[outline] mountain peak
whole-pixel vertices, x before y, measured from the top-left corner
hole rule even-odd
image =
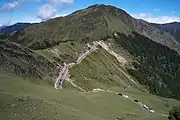
[[[122,12],[126,14],[128,14],[128,13],[121,9],[111,5],[100,4],[96,4],[91,6],[90,6],[87,8],[85,9],[94,9],[98,8],[98,9],[108,13],[113,13],[114,11],[114,13],[118,12]]]
[[[92,5],[88,7],[87,6],[87,10],[89,8],[108,8],[109,7],[117,9],[117,7],[111,5],[99,4],[96,4]]]
[[[114,16],[131,17],[127,12],[121,9],[111,5],[97,4],[93,5],[92,5],[84,9],[76,11],[71,14],[72,16],[75,15],[82,15],[92,13],[97,13],[95,14],[99,13],[101,15],[109,15],[107,14]]]
[[[179,44],[173,37],[166,33],[159,30],[140,20],[138,20],[130,16],[128,13],[121,9],[114,6],[101,4],[95,4],[84,9],[76,11],[69,15],[60,19],[52,19],[48,21],[34,25],[32,25],[23,31],[17,33],[9,39],[13,41],[16,40],[16,42],[20,43],[33,49],[47,48],[47,46],[52,46],[58,43],[69,40],[76,40],[82,42],[93,41],[102,39],[112,35],[114,32],[118,32],[123,33],[127,35],[132,35],[133,30],[134,31],[153,40],[154,41],[162,44],[176,50],[180,53],[180,48]]]

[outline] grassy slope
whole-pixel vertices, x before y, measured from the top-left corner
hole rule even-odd
[[[12,41],[19,43],[28,47],[36,50],[48,48],[53,46],[57,44],[57,43],[61,43],[68,40],[83,41],[86,39],[94,41],[95,40],[100,39],[107,36],[106,22],[103,17],[103,12],[98,9],[94,10],[94,8],[91,8],[87,10],[83,10],[76,12],[73,14],[63,17],[52,19],[46,22],[42,22],[38,24],[34,24],[22,31],[16,33],[12,36],[9,37],[9,40]]]
[[[123,33],[127,35],[131,34],[132,30],[132,29],[129,28],[126,24],[121,21],[120,21],[118,17],[114,17],[110,15],[106,15],[105,18],[106,21],[108,26],[108,31],[113,31],[111,32],[117,31],[121,31],[119,32]]]
[[[102,88],[106,88],[110,86],[113,87],[120,87],[124,88],[128,87],[137,89],[137,86],[132,83],[119,69],[120,69],[127,73],[124,69],[119,66],[119,63],[116,58],[111,55],[103,49],[99,48],[100,49],[96,51],[89,55],[83,60],[81,64],[77,65],[70,70],[71,80],[72,78],[75,82],[77,84],[81,87],[87,90],[92,90],[90,89],[99,87]],[[67,62],[67,63],[72,62],[73,59],[76,59],[85,48],[83,47],[86,46],[82,43],[73,42],[67,42],[62,44],[60,44],[48,49],[40,50],[38,50],[35,52],[43,56],[51,61],[58,63],[59,62],[54,60],[54,56],[61,60]],[[68,58],[63,56],[68,56],[66,55],[70,56]],[[141,86],[140,89],[144,89]],[[51,51],[56,51],[56,54],[55,52]]]
[[[138,120],[145,120],[152,119],[165,120],[166,118],[155,115],[149,114],[143,111],[138,107],[130,101],[124,99],[115,94],[111,93],[94,93],[82,94],[68,89],[60,91],[54,89],[51,84],[48,84],[43,81],[32,79],[28,79],[22,78],[9,74],[4,74],[0,73],[0,83],[1,81],[0,88],[0,113],[1,119],[8,120],[17,120],[21,119],[30,120],[76,120],[74,119],[83,120],[114,120],[118,117],[122,118],[122,120],[131,120],[129,119]],[[144,98],[144,101],[151,101],[153,108],[158,106],[158,110],[167,113],[170,107],[164,107],[165,105],[163,99],[155,96],[150,96],[139,92],[136,96],[140,98]],[[172,100],[166,100],[171,105],[179,102]],[[136,94],[131,92],[125,91],[129,94],[135,95]]]
[[[51,79],[55,71],[55,65],[43,57],[39,55],[38,55],[32,50],[19,44],[7,41],[0,41],[0,71],[12,72],[18,75],[23,76],[35,77],[47,79]]]
[[[81,64],[77,65],[70,70],[71,78],[77,84],[81,87],[87,90],[91,90],[93,88],[100,88],[109,89],[117,91],[121,91],[123,93],[127,94],[135,99],[141,100],[141,102],[147,104],[151,108],[156,110],[161,113],[167,113],[170,108],[174,105],[179,104],[177,101],[163,98],[148,94],[148,93],[140,91],[117,69],[118,64],[116,59],[104,50],[100,48],[97,51],[88,56],[83,60]],[[80,94],[74,91],[70,85],[65,82],[65,87],[71,88],[70,90],[66,90],[57,94],[63,97],[61,99],[72,99],[77,106],[72,105],[68,106],[80,111],[73,113],[77,116],[80,115],[82,119],[114,119],[118,116],[122,117],[122,119],[136,119],[145,119],[149,117],[156,117],[153,119],[161,119],[154,116],[150,116],[142,111],[137,107],[121,98],[109,93],[91,93],[84,96],[77,96]],[[81,51],[83,49],[83,45],[77,44],[73,46],[69,43],[66,43],[53,47],[53,49],[58,49],[60,55],[66,53],[72,56],[75,56],[76,49],[79,49],[76,51]],[[45,52],[44,57],[45,56],[51,59],[53,57],[47,56],[48,50],[47,49],[38,51],[36,52],[40,53]],[[100,107],[106,108],[111,106],[111,108],[107,111]],[[83,100],[85,96],[88,101],[86,104]],[[63,96],[69,94],[73,98],[65,98],[68,96]],[[129,113],[137,114],[135,116],[127,115]],[[68,110],[63,114],[73,114],[67,112]],[[79,103],[83,103],[80,109]],[[132,106],[136,108],[132,112]],[[97,107],[92,108],[93,104]],[[95,104],[87,103],[89,102],[93,102]],[[134,112],[137,108],[138,112]],[[86,110],[87,107],[91,110]],[[70,119],[76,119],[74,118],[67,118]],[[91,106],[91,109],[87,106]],[[114,113],[111,113],[111,109]],[[83,118],[82,114],[85,115]],[[75,48],[74,50],[71,48]],[[59,99],[61,98],[57,98],[55,99]],[[119,103],[119,99],[121,102]],[[118,105],[116,104],[120,104],[120,106]],[[143,114],[143,116],[139,115]],[[103,103],[100,102],[103,101]],[[63,116],[65,115],[60,115]],[[161,118],[164,119],[166,118]]]
[[[101,48],[98,49],[98,50],[92,53],[83,60],[82,62],[71,69],[70,70],[71,79],[75,80],[76,83],[80,86],[87,90],[91,90],[92,88],[96,88],[101,87],[99,88],[118,87],[126,88],[129,87],[133,87],[138,88],[118,69],[123,69],[117,66],[119,65],[118,61],[111,55]]]
[[[57,62],[55,58],[55,57],[61,59],[66,62],[72,62],[73,58],[77,58],[80,53],[84,48],[83,49],[84,45],[77,42],[72,41],[70,42],[61,43],[51,48],[40,50],[36,50],[36,54],[37,53],[43,56],[47,59],[52,62]],[[55,52],[52,52],[53,51]]]

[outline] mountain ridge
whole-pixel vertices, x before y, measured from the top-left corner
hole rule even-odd
[[[30,26],[24,30],[16,33],[14,35],[10,36],[9,40],[22,44],[33,49],[46,48],[47,48],[45,44],[46,42],[49,46],[53,46],[53,43],[56,43],[61,42],[65,40],[77,40],[81,42],[88,41],[93,41],[102,39],[105,37],[112,36],[113,32],[119,32],[127,34],[131,34],[132,31],[135,31],[153,40],[154,41],[162,44],[176,50],[176,51],[180,52],[180,44],[176,41],[174,37],[167,33],[155,28],[151,26],[146,22],[141,20],[136,19],[132,17],[126,12],[125,11],[110,5],[105,5],[99,4],[101,5],[93,5],[84,9],[76,11],[69,15],[64,17],[59,17],[48,21],[33,25]],[[36,48],[33,46],[37,46]],[[46,34],[47,36],[43,35]]]
[[[165,31],[173,35],[177,40],[178,41],[180,42],[180,22],[171,22],[173,23],[160,24],[150,23],[151,25],[163,31]]]
[[[19,31],[24,29],[31,25],[31,23],[23,23],[17,22],[19,23],[12,24],[14,25],[4,26],[0,28],[0,33],[3,34],[8,34],[14,31]]]

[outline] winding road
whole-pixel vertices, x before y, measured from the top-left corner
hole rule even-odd
[[[57,78],[55,83],[54,86],[56,89],[62,88],[62,86],[64,81],[67,77],[69,73],[69,68],[70,68],[77,64],[81,63],[82,60],[88,55],[98,49],[97,46],[96,42],[93,42],[93,45],[87,44],[87,47],[86,52],[85,52],[79,56],[77,60],[75,62],[69,63],[68,64],[64,63],[64,68],[63,66],[62,70],[60,70],[58,78]]]
[[[75,65],[81,63],[82,61],[85,57],[93,52],[98,49],[97,46],[98,44],[95,42],[93,42],[93,45],[87,44],[87,47],[86,52],[85,52],[79,56],[77,60],[75,62],[69,63],[68,64],[64,63],[64,67],[60,70],[59,75],[56,80],[55,84],[54,85],[55,88],[57,89],[62,88],[60,89],[64,88],[62,87],[64,80],[66,80],[72,84],[72,85],[80,90],[84,93],[86,93],[95,92],[93,91],[91,91],[87,92],[80,87],[74,83],[73,82],[72,80],[68,79],[69,69],[70,68],[71,68]],[[153,110],[151,110],[145,105],[138,101],[133,100],[133,99],[126,95],[121,94],[121,96],[128,100],[129,100],[136,104],[144,111],[146,111],[150,113],[160,115],[166,117],[168,117],[168,115],[162,114],[157,112]],[[108,90],[97,89],[97,90],[94,91],[98,92],[106,92],[104,91],[114,93],[120,95],[117,92]],[[129,76],[121,70],[121,72],[123,72],[126,76],[127,77],[129,78]]]
[[[138,101],[136,101],[132,98],[127,95],[123,94],[120,94],[117,92],[109,90],[105,90],[98,88],[96,89],[94,89],[91,91],[86,92],[87,95],[87,93],[98,92],[106,92],[113,93],[117,95],[119,95],[128,100],[132,101],[132,102],[140,107],[141,110],[142,108],[142,110],[152,114],[160,115],[161,116],[168,117],[168,115],[157,112],[155,110],[149,109],[150,108],[146,105]]]

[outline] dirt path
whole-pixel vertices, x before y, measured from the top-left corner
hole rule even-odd
[[[85,90],[76,84],[69,78],[65,79],[74,87],[78,89],[82,92],[87,92]]]

